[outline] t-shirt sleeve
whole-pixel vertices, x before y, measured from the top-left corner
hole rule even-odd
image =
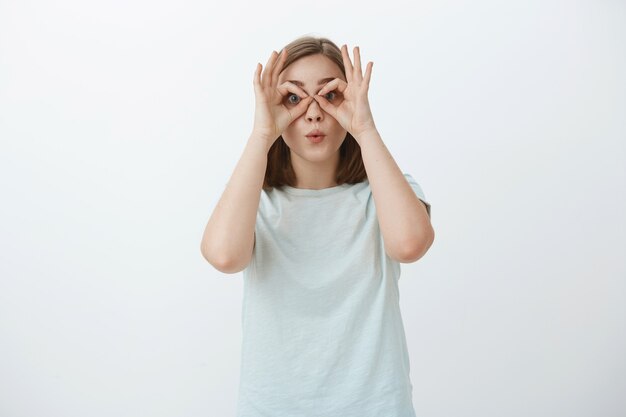
[[[421,187],[410,174],[404,173],[404,175],[412,189],[413,189],[415,193],[421,201],[425,204],[427,212],[429,216],[430,219],[431,215],[431,206],[429,202],[427,201],[423,191]]]

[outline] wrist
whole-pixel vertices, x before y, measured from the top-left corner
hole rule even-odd
[[[254,131],[249,135],[248,143],[252,143],[253,145],[264,149],[266,153],[267,153],[277,138],[273,138],[269,135]]]
[[[367,138],[364,140],[368,140],[366,139],[372,137],[381,136],[375,127],[371,127],[363,130],[359,132],[352,136],[359,142],[365,138]]]
[[[271,144],[281,135],[276,135],[266,130],[261,130],[253,129],[251,133],[250,134],[250,138],[254,138],[254,140],[257,140],[267,142]]]

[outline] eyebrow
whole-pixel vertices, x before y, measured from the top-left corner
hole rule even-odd
[[[321,85],[329,81],[331,81],[338,77],[326,77],[328,78],[324,78],[318,81],[318,85]],[[294,80],[288,80],[288,82],[290,82],[296,85],[301,87],[305,85],[304,84],[302,81]]]

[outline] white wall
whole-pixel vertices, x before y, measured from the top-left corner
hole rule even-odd
[[[201,257],[199,245],[204,226],[236,164],[252,128],[254,108],[252,79],[256,64],[298,36],[310,33],[361,48],[363,61],[375,61],[369,95],[377,127],[402,170],[414,176],[431,202],[436,241],[422,260],[402,266],[401,304],[410,353],[417,416],[536,417],[616,417],[626,415],[626,194],[626,3],[614,0],[580,1],[533,0],[529,1],[327,2],[228,2],[119,0],[110,2],[7,0],[0,2],[0,230],[0,415],[4,417],[159,417],[234,416],[239,371],[242,274],[221,275]]]

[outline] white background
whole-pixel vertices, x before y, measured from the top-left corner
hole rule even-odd
[[[626,415],[626,52],[626,3],[617,0],[575,1],[536,0],[513,2],[483,1],[286,2],[214,3],[203,1],[58,1],[0,0],[0,413],[1,417],[159,417],[234,416],[239,373],[242,274],[222,275],[203,259],[199,250],[203,229],[242,152],[254,122],[254,68],[294,38],[308,34],[361,48],[363,62],[374,61],[369,100],[378,129],[401,169],[418,180],[431,204],[436,240],[428,253],[415,264],[402,264],[401,305],[410,353],[414,404],[418,416],[437,417],[620,417]]]

